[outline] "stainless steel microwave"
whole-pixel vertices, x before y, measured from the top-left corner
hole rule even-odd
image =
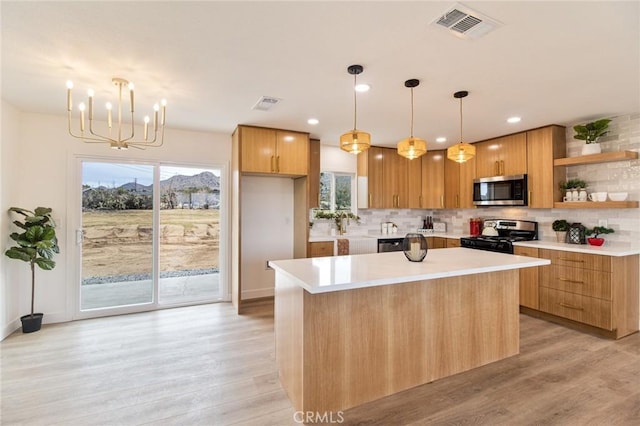
[[[473,204],[479,206],[526,206],[528,202],[527,196],[528,192],[527,187],[527,174],[519,174],[521,175],[502,176],[474,179],[473,188]]]

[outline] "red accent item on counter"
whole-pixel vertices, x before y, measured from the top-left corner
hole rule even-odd
[[[482,221],[481,219],[471,218],[470,221],[470,235],[473,236],[479,236],[481,233]]]

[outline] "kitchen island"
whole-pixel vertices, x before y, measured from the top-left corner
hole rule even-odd
[[[399,252],[274,261],[268,263],[276,272],[275,299],[276,355],[281,382],[296,410],[321,413],[339,411],[413,387],[512,356],[519,352],[519,269],[550,264],[549,260],[459,248],[431,250],[423,262],[410,262]]]

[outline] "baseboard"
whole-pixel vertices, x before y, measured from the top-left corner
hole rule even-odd
[[[252,299],[256,299],[268,297],[274,297],[274,288],[264,288],[266,289],[243,290],[241,296],[242,300],[244,301]]]
[[[13,333],[21,328],[21,323],[19,319],[15,319],[17,320],[12,321],[8,324],[2,329],[2,335],[0,339],[0,341],[4,340],[7,337]]]

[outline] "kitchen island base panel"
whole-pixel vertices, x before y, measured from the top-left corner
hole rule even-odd
[[[295,279],[281,273],[276,273],[275,319],[276,329],[276,355],[282,384],[296,410],[319,412],[344,410],[388,395],[518,354],[519,348],[518,270],[503,271],[325,293],[312,294],[302,289]]]

